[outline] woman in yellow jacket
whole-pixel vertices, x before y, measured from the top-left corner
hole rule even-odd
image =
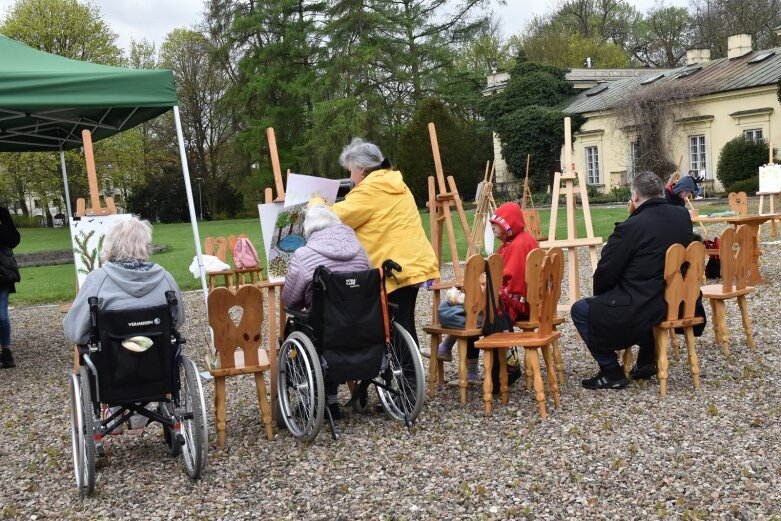
[[[440,276],[436,256],[422,226],[420,216],[413,197],[400,172],[392,169],[390,163],[375,144],[356,137],[340,154],[340,164],[349,170],[354,186],[342,202],[334,204],[333,210],[345,224],[354,229],[359,240],[367,252],[372,265],[379,268],[384,260],[391,259],[402,266],[402,272],[397,274],[399,281],[398,285],[390,278],[386,283],[389,301],[399,306],[394,313],[395,320],[410,333],[418,345],[415,322],[415,307],[419,286]]]

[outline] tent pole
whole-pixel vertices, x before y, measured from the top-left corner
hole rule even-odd
[[[67,221],[68,226],[73,217],[70,200],[69,188],[67,175],[67,171],[65,161],[64,151],[60,148],[60,158],[64,189],[65,196],[65,200],[68,218]]]
[[[201,247],[200,238],[195,210],[188,164],[186,156],[182,130],[178,106],[174,105],[173,109],[180,155],[188,205],[195,243],[196,254],[200,271],[200,277],[204,296],[204,300],[208,307],[208,293]]]

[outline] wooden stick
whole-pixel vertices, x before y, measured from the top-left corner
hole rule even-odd
[[[273,127],[268,127],[266,133],[269,146],[269,151],[278,199],[278,201],[284,201],[285,193],[277,147],[274,130]]]
[[[529,176],[530,158],[530,154],[527,154],[527,158],[525,175],[523,187],[523,191],[521,209],[524,210],[526,209],[527,199],[527,194],[529,191],[528,182]]]
[[[428,125],[429,134],[431,143],[435,166],[437,182],[440,193],[444,193],[448,190],[445,184],[445,179],[438,145],[438,141],[436,133],[435,124],[431,121]]]
[[[83,129],[82,134],[85,160],[88,178],[88,183],[90,194],[90,199],[93,211],[100,209],[100,202],[98,185],[92,145],[91,133],[88,129]]]

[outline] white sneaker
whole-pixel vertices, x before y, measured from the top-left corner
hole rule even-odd
[[[702,196],[697,196],[696,195],[695,200],[701,200],[705,198]]]

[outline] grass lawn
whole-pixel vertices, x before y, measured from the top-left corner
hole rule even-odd
[[[22,282],[17,285],[17,293],[11,297],[12,304],[23,304],[67,301],[75,296],[75,276],[73,264],[68,265],[21,268]],[[152,255],[152,260],[171,272],[182,289],[194,289],[200,286],[199,280],[192,277],[188,269],[195,254],[192,230],[190,223],[158,224],[154,226],[153,243],[166,245],[166,251]],[[22,239],[15,252],[20,253],[68,249],[71,245],[69,230],[65,228],[50,229],[20,228]],[[247,233],[257,248],[261,259],[261,265],[265,265],[262,238],[258,218],[221,221],[205,221],[198,224],[202,242],[206,236],[227,236],[233,234]],[[614,228],[614,223],[626,219],[626,209],[622,207],[592,206],[592,218],[595,235],[606,240]],[[454,226],[457,238],[459,255],[462,261],[467,248],[467,242],[460,230],[457,217],[454,212]],[[702,214],[726,209],[726,202],[716,201],[696,205]],[[557,238],[566,238],[566,211],[560,206],[558,217]],[[543,234],[547,234],[550,216],[550,208],[539,210]],[[582,212],[578,211],[578,237],[585,237],[585,228],[583,223]],[[450,261],[449,247],[445,233],[443,248],[443,261]],[[421,217],[426,233],[429,234],[429,214],[422,211]],[[474,212],[467,211],[467,220],[471,224]]]

